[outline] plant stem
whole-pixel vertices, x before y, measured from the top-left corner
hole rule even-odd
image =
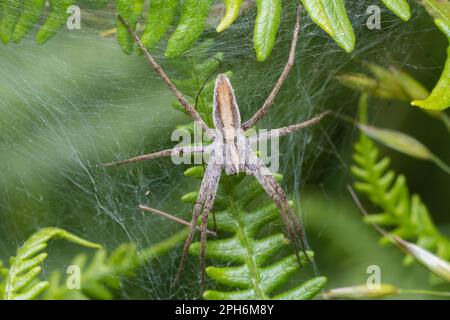
[[[399,289],[399,294],[421,294],[437,296],[446,297],[450,297],[450,292],[444,292],[428,290],[416,289]]]

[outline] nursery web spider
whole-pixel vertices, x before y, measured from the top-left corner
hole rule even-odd
[[[195,204],[187,238],[185,242],[183,252],[174,283],[177,282],[183,269],[188,250],[192,242],[196,229],[200,229],[201,237],[201,250],[200,254],[201,272],[201,285],[205,279],[205,252],[207,233],[214,233],[207,229],[207,220],[215,199],[222,170],[228,175],[243,172],[256,178],[279,210],[290,240],[294,246],[295,252],[298,256],[299,249],[306,251],[306,242],[303,227],[290,206],[285,192],[265,165],[249,147],[249,143],[286,135],[298,130],[318,123],[327,113],[323,113],[305,122],[273,130],[264,135],[246,138],[243,133],[255,125],[270,109],[279,90],[285,81],[294,63],[297,42],[301,18],[301,5],[297,10],[296,21],[288,60],[279,78],[267,99],[259,110],[247,121],[241,124],[240,112],[236,101],[233,89],[227,76],[219,73],[215,83],[213,113],[214,129],[209,128],[197,111],[180,92],[145,47],[138,36],[120,16],[119,18],[129,31],[153,68],[175,95],[188,114],[198,123],[213,142],[207,146],[201,147],[197,146],[174,148],[140,156],[126,160],[109,163],[107,166],[139,162],[179,154],[206,154],[210,156]],[[154,212],[161,215],[169,215],[141,205],[141,209]],[[201,215],[201,226],[196,225]]]

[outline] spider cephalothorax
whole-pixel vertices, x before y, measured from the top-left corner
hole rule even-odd
[[[281,75],[269,96],[261,108],[247,121],[242,124],[240,113],[232,87],[228,78],[223,74],[219,74],[216,80],[214,92],[213,117],[214,129],[208,127],[198,113],[178,90],[147,50],[135,32],[128,28],[151,65],[176,96],[186,111],[204,130],[207,136],[214,141],[205,147],[201,146],[178,147],[108,164],[113,165],[137,162],[180,154],[189,154],[200,153],[209,155],[209,159],[195,204],[192,219],[189,225],[190,230],[184,246],[183,253],[177,275],[174,282],[176,282],[183,268],[185,259],[197,228],[201,230],[201,256],[202,284],[204,280],[204,270],[205,250],[207,233],[211,233],[207,228],[208,215],[212,210],[222,171],[225,170],[225,174],[237,174],[241,172],[254,176],[277,206],[289,237],[293,244],[296,253],[306,248],[303,228],[289,203],[285,193],[270,171],[251,148],[251,143],[258,142],[285,135],[300,129],[318,123],[327,113],[323,113],[318,116],[305,122],[273,130],[263,135],[246,138],[244,134],[247,130],[255,125],[267,112],[272,105],[278,92],[288,75],[294,62],[296,45],[300,26],[301,9],[299,7],[288,61]],[[160,211],[144,206],[139,206],[143,209],[168,216]],[[196,225],[200,216],[202,221],[200,228]],[[127,26],[126,22],[122,19],[123,23]]]

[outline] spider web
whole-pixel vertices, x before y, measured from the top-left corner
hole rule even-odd
[[[101,168],[101,163],[171,147],[170,134],[177,125],[190,122],[189,118],[171,107],[174,97],[141,57],[124,55],[114,39],[98,36],[100,32],[112,27],[114,23],[114,11],[86,11],[82,30],[62,31],[43,46],[37,46],[31,36],[19,44],[2,45],[0,51],[0,237],[0,255],[4,262],[29,235],[42,227],[55,226],[64,228],[89,240],[99,242],[111,251],[123,242],[133,242],[140,248],[145,248],[166,238],[182,227],[136,210],[140,202],[186,218],[190,216],[191,206],[181,204],[180,197],[192,181],[183,177],[184,166],[174,166],[169,159],[160,159],[146,163],[110,169]],[[371,31],[366,28],[366,10],[371,1],[347,1],[346,5],[355,30],[358,45],[354,53],[346,54],[304,14],[295,65],[288,80],[280,92],[271,111],[259,124],[260,128],[275,128],[307,120],[321,111],[329,110],[354,116],[358,95],[342,87],[334,78],[338,73],[362,69],[358,61],[366,60],[382,64],[393,63],[417,75],[431,86],[442,65],[442,58],[434,53],[427,57],[416,54],[434,43],[428,35],[433,27],[424,12],[414,5],[412,22],[404,23],[384,9],[382,13],[382,30]],[[283,184],[289,196],[299,202],[303,202],[302,189],[313,187],[326,195],[345,192],[351,142],[356,130],[333,118],[328,118],[322,125],[280,139],[280,171],[285,177]],[[223,69],[233,71],[232,81],[243,119],[247,119],[262,104],[282,70],[287,58],[295,12],[292,4],[286,3],[275,47],[267,62],[257,63],[253,49],[252,32],[255,10],[249,10],[227,31],[217,36],[210,27],[203,37],[215,39],[207,55],[212,56],[219,51],[224,53]],[[139,276],[128,281],[121,298],[191,298],[197,294],[197,260],[191,258],[186,273],[179,287],[170,290],[170,282],[175,273],[181,251],[180,248],[140,269]],[[57,269],[64,273],[63,267],[82,249],[55,243],[45,272]],[[164,42],[153,51],[171,77],[176,77],[178,71],[163,56]],[[309,236],[319,237],[322,230],[310,225],[307,217],[302,217]],[[326,251],[326,247],[312,245],[317,254]],[[324,227],[333,228],[331,220],[323,222]],[[217,23],[217,17],[212,17],[211,25]]]

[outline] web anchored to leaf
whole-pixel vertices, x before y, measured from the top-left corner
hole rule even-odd
[[[295,254],[279,258],[280,253],[285,248],[289,247],[289,242],[282,233],[266,229],[270,223],[279,220],[279,212],[273,203],[264,203],[264,191],[255,179],[243,175],[236,177],[224,176],[220,185],[219,192],[216,203],[215,219],[209,219],[209,226],[212,230],[216,225],[219,234],[229,235],[224,239],[216,240],[208,240],[206,248],[206,257],[214,260],[232,264],[235,266],[211,266],[206,269],[207,275],[217,283],[235,290],[229,291],[208,290],[204,292],[204,299],[298,299],[302,300],[314,298],[326,285],[326,277],[316,277],[288,291],[281,293],[275,293],[300,267],[299,262]],[[186,170],[185,175],[194,178],[203,178],[203,168],[199,166]],[[182,200],[190,203],[194,202],[197,196],[197,192],[192,192],[183,196]],[[191,246],[190,253],[196,255],[200,253],[200,243],[196,242]],[[304,253],[300,253],[300,262],[304,267],[308,262]],[[307,251],[308,256],[312,259],[313,252]],[[282,175],[277,175],[277,179],[281,181]]]

